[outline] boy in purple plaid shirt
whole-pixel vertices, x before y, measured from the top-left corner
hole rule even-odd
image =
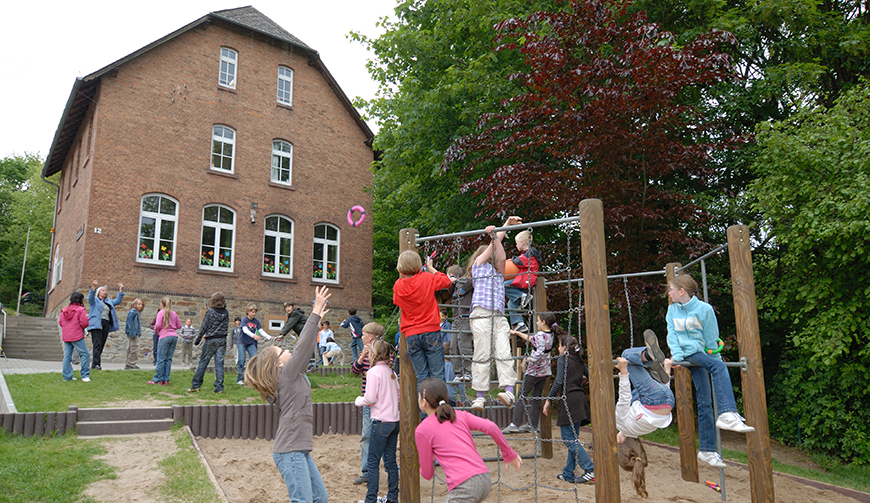
[[[514,400],[513,388],[517,380],[517,375],[511,357],[509,325],[504,315],[505,305],[504,265],[506,257],[502,242],[507,232],[501,231],[493,235],[495,226],[487,226],[485,232],[493,237],[491,244],[480,246],[469,260],[467,267],[473,280],[474,287],[471,306],[470,327],[473,335],[474,347],[472,370],[472,387],[478,394],[472,404],[472,409],[483,410],[485,403],[485,396],[489,388],[491,346],[494,346],[497,373],[500,387],[504,387],[505,391],[498,394],[498,399],[508,407],[512,407]],[[522,218],[510,215],[504,226],[522,224]]]

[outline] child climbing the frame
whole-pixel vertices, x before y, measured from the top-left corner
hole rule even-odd
[[[491,486],[491,478],[488,469],[477,450],[470,430],[480,431],[490,436],[500,448],[505,463],[515,468],[519,474],[522,463],[522,459],[508,444],[496,424],[489,420],[481,418],[464,411],[456,411],[447,403],[448,395],[446,384],[438,379],[428,378],[420,384],[418,398],[419,407],[427,416],[416,429],[415,436],[419,459],[421,476],[430,481],[434,475],[433,461],[436,457],[444,472],[448,489],[447,501],[480,502],[488,496]]]
[[[425,273],[420,256],[416,251],[406,250],[399,255],[396,268],[400,275],[393,288],[393,303],[401,309],[400,327],[406,339],[407,355],[413,366],[418,384],[429,376],[444,380],[444,353],[441,341],[440,313],[434,293],[439,290],[450,287],[452,281],[446,274],[436,271],[431,257],[427,257]]]
[[[331,295],[327,287],[318,287],[315,292],[315,299],[313,309],[299,337],[293,354],[277,346],[269,346],[261,353],[252,357],[247,365],[244,377],[247,385],[258,391],[264,400],[279,408],[279,420],[273,448],[273,459],[285,482],[291,502],[327,502],[328,498],[325,486],[320,473],[310,453],[313,449],[313,412],[310,383],[305,373],[306,366],[314,349],[319,322],[328,311],[326,305]]]
[[[523,230],[515,236],[515,246],[520,255],[510,258],[511,262],[517,267],[518,272],[514,277],[505,280],[505,295],[507,299],[507,307],[509,311],[510,325],[515,330],[527,333],[529,330],[520,314],[515,311],[527,306],[532,299],[531,289],[535,286],[541,262],[541,254],[532,244],[532,233],[528,230]]]
[[[632,473],[632,481],[638,495],[643,498],[649,497],[645,487],[645,469],[647,458],[643,445],[638,437],[669,426],[672,420],[671,412],[675,404],[674,395],[669,386],[671,368],[673,363],[671,359],[665,359],[653,330],[645,330],[644,335],[645,347],[627,348],[617,360],[615,367],[619,370],[619,390],[616,411],[617,440],[618,446],[617,453],[620,467]]]
[[[718,323],[712,306],[694,295],[698,289],[697,283],[689,274],[680,274],[669,281],[667,294],[672,302],[668,309],[666,317],[668,332],[667,341],[674,361],[686,361],[694,364],[689,368],[696,391],[700,444],[699,459],[717,468],[726,468],[725,464],[716,449],[712,400],[714,392],[719,412],[715,427],[742,433],[753,432],[754,428],[745,424],[743,418],[738,414],[729,373],[719,354],[708,354],[707,350],[717,348],[719,338]],[[713,381],[712,391],[710,375]]]
[[[504,274],[505,252],[502,244],[506,231],[494,232],[495,226],[487,226],[484,232],[492,238],[491,243],[480,246],[470,258],[467,267],[467,274],[472,277],[474,286],[471,305],[470,326],[473,336],[472,388],[478,393],[472,404],[472,409],[483,410],[486,400],[485,395],[489,391],[491,346],[494,346],[496,368],[500,387],[504,387],[505,391],[498,394],[498,399],[510,408],[514,402],[513,390],[517,377],[512,360],[509,334],[510,326],[504,316],[505,302]],[[517,216],[509,216],[504,226],[519,225],[523,220]]]
[[[543,415],[549,415],[551,400],[558,400],[559,406],[557,424],[560,428],[561,437],[568,450],[567,462],[561,474],[556,477],[560,480],[571,483],[594,483],[594,463],[579,441],[579,427],[590,423],[590,408],[581,382],[588,374],[586,366],[581,356],[581,348],[576,338],[566,333],[560,333],[558,340],[559,357],[557,367],[557,374],[546,401],[543,406]],[[575,464],[585,471],[580,477],[575,477]]]
[[[513,433],[536,432],[542,406],[541,396],[547,380],[552,374],[550,353],[554,342],[554,330],[563,333],[552,313],[540,313],[537,317],[536,327],[538,331],[533,335],[529,335],[520,331],[511,330],[511,334],[515,335],[529,342],[532,347],[531,355],[524,360],[525,374],[520,392],[517,396],[517,400],[521,403],[515,405],[511,424],[504,429],[502,433]],[[523,426],[525,415],[528,411],[528,424]],[[527,394],[531,395],[526,399]]]
[[[388,477],[388,491],[385,502],[393,503],[398,502],[398,466],[396,460],[396,451],[399,433],[399,384],[391,365],[391,349],[388,343],[380,339],[371,340],[371,366],[367,373],[367,383],[364,395],[356,398],[355,403],[359,407],[370,406],[371,426],[367,465],[367,493],[364,503],[376,503],[379,499],[377,495],[379,484],[380,462],[382,458]]]

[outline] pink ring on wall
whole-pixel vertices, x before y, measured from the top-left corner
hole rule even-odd
[[[355,227],[360,225],[364,222],[366,215],[365,209],[361,205],[356,205],[349,210],[347,214],[347,220],[350,225]],[[358,221],[353,221],[353,213],[357,211],[360,212],[360,217]]]

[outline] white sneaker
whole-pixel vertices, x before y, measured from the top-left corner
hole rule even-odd
[[[89,377],[85,377],[81,379],[83,383],[84,382],[89,382],[91,381]]]
[[[471,408],[474,410],[484,410],[485,402],[486,404],[486,399],[482,397],[477,397],[472,403]]]
[[[237,383],[239,385],[245,385],[245,384],[244,380],[238,380]]]
[[[511,423],[501,431],[503,432],[501,433],[506,434],[520,433],[523,431],[513,423]]]
[[[506,407],[510,408],[513,404],[515,400],[514,394],[509,391],[498,393],[497,397]]]
[[[743,433],[754,432],[756,428],[747,425],[744,423],[745,419],[735,412],[730,412],[726,413],[720,414],[716,422],[716,428],[723,429]]]
[[[700,451],[697,456],[698,459],[705,462],[714,467],[719,468],[726,468],[726,465],[723,460],[719,453],[713,452]]]

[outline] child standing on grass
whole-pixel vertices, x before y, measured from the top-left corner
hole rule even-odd
[[[400,275],[393,288],[394,293],[393,300],[394,304],[401,308],[400,327],[406,338],[407,355],[413,366],[418,384],[429,376],[444,380],[444,353],[441,341],[440,313],[434,293],[449,286],[453,283],[446,274],[436,271],[431,256],[426,259],[426,272],[422,271],[422,261],[418,252],[407,250],[399,255],[396,268]]]
[[[169,385],[172,360],[177,343],[177,330],[182,326],[176,313],[171,310],[171,301],[167,296],[161,300],[161,310],[158,314],[155,325],[155,332],[159,337],[157,353],[157,360],[154,378],[147,384],[154,384]]]
[[[223,393],[224,389],[225,359],[229,314],[226,308],[226,300],[222,292],[214,292],[210,298],[208,308],[203,318],[195,344],[199,345],[205,338],[205,343],[188,392],[198,392],[203,383],[204,375],[210,360],[214,356],[215,366],[215,374],[214,393]]]
[[[388,476],[388,490],[386,503],[398,503],[398,466],[396,460],[396,450],[399,433],[399,385],[391,365],[391,348],[385,341],[378,339],[371,342],[371,353],[372,365],[367,374],[367,387],[364,395],[356,398],[355,402],[356,406],[370,406],[371,432],[367,466],[367,493],[364,503],[376,503],[378,499],[377,493],[379,485],[380,461],[383,457],[384,467]]]
[[[191,364],[193,352],[193,344],[196,334],[196,330],[192,325],[192,320],[188,318],[179,331],[179,336],[181,337],[182,347],[182,363],[189,366]]]
[[[144,302],[139,298],[135,298],[127,315],[125,326],[125,331],[128,341],[126,356],[125,370],[138,370],[137,361],[138,363],[138,342],[141,335],[141,313],[144,309]]]
[[[362,329],[362,337],[363,347],[357,358],[352,362],[351,369],[353,373],[362,377],[361,390],[361,394],[365,395],[367,387],[367,373],[370,368],[371,343],[376,339],[382,339],[384,331],[383,326],[376,322],[372,322],[365,325]],[[367,482],[368,457],[371,431],[371,408],[368,406],[362,406],[362,427],[360,444],[361,450],[361,455],[362,475],[353,480],[354,485],[360,485]]]
[[[537,332],[531,336],[513,329],[511,333],[531,343],[533,352],[524,361],[525,373],[521,390],[517,396],[520,403],[515,405],[511,424],[503,430],[503,433],[514,433],[533,432],[537,430],[542,404],[541,396],[547,380],[552,373],[550,353],[554,342],[554,336],[562,335],[564,331],[557,325],[555,317],[552,313],[542,313],[537,316]],[[526,412],[528,412],[528,424],[523,426]],[[532,402],[527,410],[527,401]],[[526,397],[530,392],[530,398]]]
[[[594,463],[578,440],[579,427],[590,423],[590,414],[588,401],[582,387],[583,378],[587,376],[587,368],[581,357],[581,349],[576,338],[565,333],[559,336],[559,357],[557,367],[557,375],[543,408],[543,414],[548,415],[552,400],[559,399],[559,407],[557,423],[561,431],[561,437],[568,450],[567,462],[561,474],[556,477],[560,480],[571,483],[594,483]],[[575,465],[584,470],[583,475],[575,478]]]
[[[327,287],[318,287],[315,292],[315,300],[312,312],[300,334],[293,354],[276,346],[269,347],[262,353],[251,358],[244,375],[248,385],[259,392],[264,400],[279,408],[279,421],[273,449],[273,459],[285,482],[291,502],[327,503],[327,492],[320,473],[310,453],[313,449],[313,410],[311,398],[311,385],[305,373],[306,366],[316,344],[317,329],[322,316],[329,312],[326,307],[330,295]]]
[[[415,431],[415,438],[418,451],[421,476],[430,481],[434,475],[434,458],[442,465],[448,488],[447,501],[479,502],[487,497],[491,488],[491,479],[489,470],[477,450],[471,430],[480,431],[490,436],[500,448],[505,463],[516,468],[518,474],[523,460],[508,444],[496,424],[491,421],[463,411],[456,411],[447,403],[448,395],[446,384],[438,379],[431,378],[423,381],[419,386],[418,401],[420,408],[428,417],[422,421]]]
[[[727,467],[716,449],[712,400],[714,391],[719,414],[715,422],[717,428],[746,433],[756,430],[745,424],[743,418],[738,414],[729,373],[719,354],[707,354],[706,349],[716,349],[719,337],[718,323],[712,306],[693,295],[699,289],[694,279],[689,274],[681,274],[670,280],[668,294],[671,301],[666,317],[668,330],[667,341],[674,361],[687,361],[695,365],[689,368],[696,391],[700,444],[699,459],[717,468]],[[711,390],[711,375],[714,389]]]
[[[62,368],[62,376],[64,381],[75,380],[73,368],[71,362],[73,348],[80,355],[80,373],[83,382],[89,382],[90,364],[90,357],[84,337],[84,331],[88,326],[89,322],[87,312],[83,306],[84,296],[81,292],[75,291],[70,296],[69,305],[62,310],[58,322],[62,330],[62,338],[64,345],[64,354]]]
[[[470,326],[473,336],[472,388],[478,393],[472,404],[472,409],[483,410],[486,400],[485,396],[490,386],[490,359],[494,348],[496,368],[500,387],[504,387],[505,391],[498,394],[498,399],[510,408],[514,402],[513,390],[517,377],[512,358],[509,334],[510,326],[504,316],[505,305],[504,274],[505,253],[502,243],[506,233],[504,230],[494,234],[495,226],[487,226],[484,232],[493,238],[490,244],[479,247],[469,260],[467,274],[473,278],[472,310],[470,318]],[[516,225],[522,223],[522,219],[516,216],[510,216],[504,226]]]
[[[271,339],[271,336],[263,330],[260,322],[256,317],[258,310],[256,303],[249,303],[246,307],[246,317],[240,321],[241,329],[237,341],[237,384],[244,385],[244,381],[246,358],[251,358],[257,354],[258,343],[262,338]]]

